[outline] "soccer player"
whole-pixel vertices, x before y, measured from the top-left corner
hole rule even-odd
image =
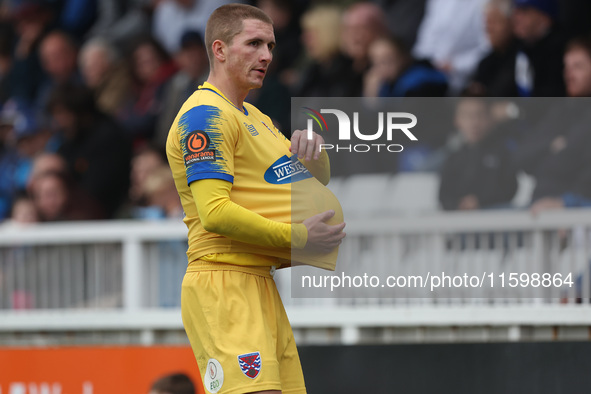
[[[182,286],[182,315],[184,325],[198,364],[206,393],[306,393],[305,384],[292,331],[273,279],[274,269],[288,266],[294,261],[334,270],[338,246],[345,235],[342,213],[339,203],[326,187],[330,174],[328,156],[318,148],[324,141],[319,135],[301,130],[294,131],[290,142],[275,128],[269,118],[244,100],[250,90],[261,87],[272,57],[275,40],[271,18],[256,7],[231,3],[215,10],[208,20],[205,37],[210,65],[209,79],[184,103],[171,128],[167,142],[167,155],[186,216],[184,220],[189,230],[188,267]]]

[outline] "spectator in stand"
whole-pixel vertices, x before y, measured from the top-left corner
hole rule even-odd
[[[40,44],[51,21],[51,15],[49,9],[40,4],[26,3],[16,9],[13,18],[17,36],[14,51],[14,57],[12,67],[9,74],[11,92],[10,96],[20,102],[24,102],[30,104],[36,102],[38,93],[45,79],[45,75],[42,68],[39,53]]]
[[[387,35],[386,22],[383,11],[377,4],[366,2],[352,4],[344,13],[343,18],[341,35],[343,52],[353,60],[353,69],[358,73],[364,74],[370,66],[369,49],[372,43],[377,39]]]
[[[517,54],[517,42],[513,32],[511,20],[511,0],[491,0],[487,3],[485,15],[487,36],[492,50],[485,57],[481,59],[466,91],[468,95],[495,97],[514,97],[518,95],[515,79],[515,62]]]
[[[273,19],[273,24],[276,41],[281,44],[274,48],[273,53],[273,60],[269,67],[268,73],[277,74],[279,81],[284,85],[290,87],[296,83],[297,76],[295,71],[296,63],[300,60],[302,52],[301,29],[299,22],[303,6],[301,2],[297,2],[289,0],[257,0],[257,6]]]
[[[162,0],[157,2],[154,11],[152,32],[155,37],[169,53],[176,53],[179,49],[179,45],[182,34],[188,30],[197,30],[203,37],[205,34],[205,27],[208,19],[212,12],[218,7],[228,3],[242,1],[218,0]]]
[[[14,32],[10,24],[4,23],[0,19],[0,108],[9,99],[12,93],[11,90],[11,82],[10,73],[13,63],[13,46],[15,38]]]
[[[181,48],[175,57],[177,63],[180,68],[179,72],[173,76],[167,85],[163,100],[163,107],[158,120],[158,128],[153,139],[155,146],[164,151],[169,130],[176,116],[182,105],[197,88],[204,82],[208,75],[209,67],[207,55],[203,39],[199,33],[194,31],[188,31],[181,37]]]
[[[98,108],[105,113],[117,118],[121,114],[123,106],[130,102],[132,98],[130,93],[132,86],[131,77],[126,67],[120,60],[117,51],[110,43],[103,39],[99,38],[95,38],[85,43],[81,49],[79,57],[80,67],[83,78],[87,86],[93,90]]]
[[[46,174],[50,173],[67,174],[68,172],[67,164],[63,157],[54,153],[46,153],[48,152],[37,155],[33,161],[31,171],[27,180],[26,190],[29,195],[33,195],[33,190],[35,186],[35,182]]]
[[[503,140],[496,135],[490,116],[488,103],[483,98],[462,98],[458,103],[456,111],[456,126],[463,138],[464,144],[459,150],[450,154],[444,162],[440,175],[439,200],[444,210],[471,210],[507,206],[511,201],[517,190],[516,172],[509,153]]]
[[[591,143],[591,134],[589,130],[591,120],[586,103],[578,100],[561,100],[539,123],[539,127],[524,140],[518,156],[519,162],[527,172],[535,176],[536,184],[532,200],[532,212],[536,214],[544,210],[571,207],[591,206],[591,159],[586,150]],[[564,79],[569,97],[591,97],[591,38],[574,39],[568,44],[564,57]]]
[[[129,183],[130,144],[125,133],[113,119],[97,110],[92,91],[82,86],[64,85],[55,90],[51,95],[47,109],[54,123],[63,137],[63,142],[57,152],[67,161],[68,169],[76,183],[81,189],[100,203],[107,217],[111,217],[119,206],[127,191]]]
[[[462,91],[481,58],[490,50],[484,27],[484,5],[487,0],[428,0],[427,3],[425,16],[420,26],[416,43],[413,49],[413,55],[418,59],[428,59],[438,68],[447,74],[450,88],[450,93],[454,95]]]
[[[16,197],[12,206],[11,216],[10,218],[12,222],[17,224],[26,225],[36,223],[40,221],[39,214],[35,205],[34,200],[30,197],[26,195],[21,195]]]
[[[18,164],[15,170],[15,174],[20,190],[24,190],[31,171],[34,158],[45,151],[46,147],[51,136],[48,130],[42,127],[37,118],[36,114],[31,109],[21,109],[15,119],[13,132],[15,144],[15,148],[18,158]]]
[[[159,212],[160,218],[173,218],[182,219],[184,214],[183,210],[174,182],[171,171],[167,166],[163,165],[149,175],[144,184],[143,196],[145,196],[148,209]]]
[[[131,173],[130,178],[131,182],[128,195],[129,200],[132,205],[141,207],[147,205],[147,200],[144,192],[146,190],[145,185],[151,175],[159,169],[167,165],[163,155],[157,150],[149,147],[145,147],[133,157],[131,164]]]
[[[566,37],[570,39],[591,34],[591,2],[587,0],[559,0],[559,14],[558,23],[564,31]]]
[[[5,218],[9,211],[14,196],[24,191],[31,171],[33,158],[43,151],[49,138],[49,133],[41,129],[33,112],[21,106],[17,106],[12,102],[8,102],[1,113],[2,123],[0,127],[0,145],[5,145],[0,154],[0,219]]]
[[[565,42],[563,35],[558,31],[555,21],[558,15],[558,6],[555,0],[513,0],[515,7],[513,11],[513,30],[515,35],[519,40],[518,52],[516,59],[515,78],[519,95],[523,97],[535,96],[544,97],[559,97],[565,94],[564,82],[562,78],[563,70],[563,58]]]
[[[273,21],[276,42],[281,43],[273,49],[273,60],[269,66],[265,78],[265,82],[261,88],[251,90],[245,100],[258,108],[270,117],[276,127],[289,137],[290,124],[291,96],[289,88],[297,86],[297,79],[296,62],[301,61],[302,46],[301,41],[301,30],[299,24],[299,3],[287,0],[259,0],[256,5],[271,17]]]
[[[149,394],[196,394],[195,388],[193,382],[190,377],[182,373],[176,373],[161,377],[153,383],[150,389]]]
[[[127,47],[130,43],[130,37],[135,37],[150,34],[150,30],[151,16],[154,2],[151,0],[98,0],[97,9],[97,18],[88,35],[90,37],[100,37],[112,43],[121,49]]]
[[[78,50],[77,46],[71,37],[65,33],[60,31],[53,31],[46,36],[41,43],[40,48],[40,55],[43,68],[49,77],[41,89],[37,98],[37,105],[40,111],[45,109],[52,91],[58,86],[66,84],[71,84],[82,85],[82,80],[77,67],[77,56]]]
[[[59,15],[57,15],[57,24],[60,29],[67,32],[73,36],[78,37],[83,37],[92,26],[97,16],[97,0],[61,0],[59,3]]]
[[[14,184],[13,179],[15,156],[14,147],[9,144],[9,135],[12,131],[13,123],[13,115],[4,107],[0,113],[0,221],[1,221],[8,217],[12,203],[12,197],[14,193]]]
[[[132,75],[136,85],[136,96],[133,103],[126,108],[121,118],[122,123],[128,136],[133,140],[135,149],[149,141],[153,138],[156,130],[157,121],[164,104],[164,96],[168,82],[177,70],[176,65],[165,50],[157,41],[150,37],[146,37],[139,40],[131,53]]]
[[[387,24],[390,34],[401,39],[407,47],[412,48],[415,44],[419,27],[423,19],[425,12],[425,6],[426,0],[377,0],[376,2],[379,4],[386,16]]]
[[[37,211],[41,221],[56,221],[61,219],[65,220],[69,213],[65,212],[69,209],[67,206],[70,199],[69,192],[66,181],[62,174],[55,174],[49,173],[39,178],[35,185],[32,196]]]
[[[448,88],[446,75],[436,69],[427,61],[418,61],[412,57],[410,51],[400,39],[393,38],[379,38],[372,43],[369,49],[369,54],[371,62],[371,67],[366,74],[364,80],[364,96],[369,97],[444,97]]]
[[[588,35],[586,38],[573,39],[568,45],[564,57],[564,78],[568,97],[591,97],[591,39]]]
[[[353,71],[353,61],[340,51],[341,12],[337,7],[325,5],[317,7],[306,12],[302,17],[303,39],[304,47],[311,62],[304,70],[300,79],[299,86],[296,90],[295,96],[325,97],[337,97],[360,96],[362,89],[362,75]]]
[[[48,173],[37,180],[33,189],[33,199],[41,221],[58,221],[89,220],[104,219],[102,212],[94,200],[78,189],[66,175],[57,173]]]

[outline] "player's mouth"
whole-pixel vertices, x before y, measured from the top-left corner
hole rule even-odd
[[[264,76],[266,72],[266,69],[260,68],[256,68],[258,69],[253,69],[254,71],[258,73],[262,76]]]

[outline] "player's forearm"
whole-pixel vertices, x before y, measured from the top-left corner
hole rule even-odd
[[[198,211],[200,219],[206,231],[225,236],[238,241],[262,246],[303,248],[307,241],[307,231],[304,224],[292,224],[277,222],[266,218],[231,201],[229,195],[231,184],[223,180],[211,179],[206,179],[191,183],[191,189]]]

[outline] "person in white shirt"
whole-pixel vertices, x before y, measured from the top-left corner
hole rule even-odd
[[[184,32],[191,30],[198,31],[203,37],[205,34],[205,29],[208,18],[215,9],[222,5],[230,3],[239,3],[242,1],[232,0],[163,0],[155,7],[153,18],[152,33],[161,43],[170,54],[177,53],[179,49],[180,40]]]
[[[491,49],[485,33],[484,22],[484,6],[488,0],[428,0],[424,18],[420,26],[416,43],[413,49],[413,55],[419,59],[428,59],[438,68],[448,75],[451,96],[461,92],[470,76],[475,69],[479,61]]]

